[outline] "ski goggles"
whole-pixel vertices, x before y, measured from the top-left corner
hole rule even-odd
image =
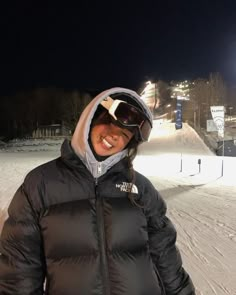
[[[152,127],[151,123],[142,111],[132,105],[131,105],[124,101],[120,100],[114,100],[110,97],[108,97],[102,101],[101,104],[104,108],[108,110],[108,112],[115,121],[123,127],[128,128],[134,128],[138,130],[138,140],[143,141],[147,141],[149,137]]]

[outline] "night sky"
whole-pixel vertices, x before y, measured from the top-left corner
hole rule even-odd
[[[21,90],[25,90],[37,87],[58,87],[66,89],[104,89],[115,86],[127,87],[137,90],[148,80],[156,81],[161,79],[166,81],[184,79],[207,78],[211,72],[220,72],[227,83],[236,84],[236,1],[223,0],[219,1],[190,1],[165,0],[144,1],[134,0],[118,1],[63,1],[63,3],[48,1],[18,1],[13,2],[8,1],[0,7],[0,33],[1,38],[0,49],[0,95],[6,95]]]

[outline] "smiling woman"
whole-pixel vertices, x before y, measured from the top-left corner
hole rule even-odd
[[[16,192],[9,206],[9,216],[4,224],[1,236],[0,251],[0,294],[48,294],[141,295],[145,294],[152,295],[191,295],[195,294],[191,279],[182,266],[182,259],[176,245],[176,231],[172,223],[166,215],[166,205],[159,193],[145,176],[135,171],[132,164],[139,145],[148,139],[152,126],[152,117],[150,111],[136,92],[123,88],[111,88],[99,94],[86,107],[79,120],[71,141],[65,140],[61,148],[61,156],[30,171]]]

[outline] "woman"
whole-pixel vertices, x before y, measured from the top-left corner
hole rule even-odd
[[[65,295],[109,295],[186,295],[195,294],[193,285],[190,278],[183,268],[180,254],[175,245],[176,239],[176,232],[171,222],[166,216],[166,204],[147,178],[133,170],[132,162],[137,152],[138,145],[143,141],[147,141],[152,127],[152,117],[150,111],[135,92],[124,88],[113,88],[99,94],[85,109],[80,118],[71,141],[64,141],[61,150],[61,157],[38,167],[29,173],[24,182],[17,191],[9,207],[9,217],[4,225],[1,238],[0,275],[0,294],[43,294],[44,284],[46,294]]]

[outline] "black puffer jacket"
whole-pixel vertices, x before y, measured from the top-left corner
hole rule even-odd
[[[182,267],[181,257],[175,246],[176,232],[171,222],[166,216],[166,206],[163,200],[148,179],[138,173],[134,176],[136,180],[133,189],[133,195],[142,208],[133,205],[127,197],[127,189],[130,183],[126,157],[121,160],[95,182],[93,177],[81,161],[72,150],[69,142],[65,141],[62,147],[62,153],[61,157],[37,168],[28,174],[23,184],[17,191],[9,208],[9,217],[4,226],[1,238],[0,257],[0,294],[9,294],[32,295],[43,294],[43,286],[45,277],[47,278],[46,289],[46,294],[55,295],[161,295],[187,295],[194,294],[193,286],[189,277]]]

